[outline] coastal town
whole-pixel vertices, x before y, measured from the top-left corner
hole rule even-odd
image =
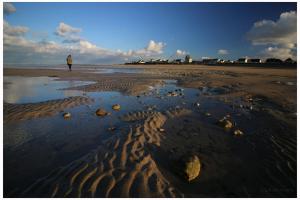
[[[172,60],[166,59],[150,59],[146,61],[144,59],[140,59],[135,61],[125,63],[125,64],[130,65],[134,64],[138,65],[149,64],[151,65],[156,64],[179,64],[177,65],[184,64],[206,65],[263,65],[269,65],[274,66],[274,65],[297,66],[297,62],[290,58],[285,59],[287,60],[283,60],[276,58],[269,58],[265,59],[255,58],[249,58],[247,57],[239,58],[236,60],[227,60],[216,58],[202,58],[202,60],[193,60],[191,56],[190,55],[186,55],[184,59],[178,58]]]

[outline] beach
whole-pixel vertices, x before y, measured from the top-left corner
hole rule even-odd
[[[4,175],[4,197],[199,197],[296,197],[297,192],[297,147],[297,68],[189,65],[122,65],[100,66],[75,66],[70,73],[66,68],[46,69],[4,68]],[[182,175],[184,171],[178,163],[192,156],[198,158],[201,164],[196,176],[191,180]],[[66,119],[62,116],[66,113],[70,113],[71,117]],[[95,112],[101,108],[101,115]],[[121,108],[115,109],[116,104]]]

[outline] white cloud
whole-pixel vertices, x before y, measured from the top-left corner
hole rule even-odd
[[[62,22],[61,22],[57,28],[56,29],[55,34],[63,38],[63,43],[76,43],[81,41],[83,39],[77,34],[80,33],[82,30],[80,28],[76,28]]]
[[[27,32],[28,32],[29,29],[27,27],[19,26],[13,26],[9,25],[7,21],[3,20],[3,32],[5,35],[16,36],[23,35]]]
[[[228,50],[224,49],[219,49],[218,52],[219,55],[225,55],[229,54]]]
[[[277,58],[284,60],[288,58],[293,58],[291,59],[296,60],[297,58],[296,48],[292,48],[276,47],[268,47],[262,51],[262,55],[264,58],[268,58],[272,57]]]
[[[267,20],[262,20],[255,23],[251,29],[247,34],[247,38],[250,40],[253,45],[268,45],[268,47],[262,51],[262,56],[267,57],[273,57],[278,58],[285,59],[289,57],[296,59],[297,34],[297,14],[294,10],[289,12],[282,13],[277,21]]]
[[[4,2],[3,5],[3,11],[4,15],[8,15],[15,12],[16,10],[16,9],[13,5],[13,4],[8,2]]]
[[[180,49],[176,50],[176,55],[179,56],[183,56],[187,54],[187,52],[182,50],[178,50]]]
[[[147,51],[155,53],[159,53],[159,54],[163,52],[164,51],[162,51],[165,46],[165,44],[161,42],[156,42],[158,43],[154,42],[156,41],[150,40],[147,47],[146,48]]]
[[[166,45],[165,43],[161,42],[155,42],[154,40],[150,40],[148,44],[145,48],[137,50],[129,50],[128,52],[124,52],[121,54],[125,56],[140,57],[154,57],[159,55],[163,53],[163,50]]]
[[[289,11],[291,12],[286,12],[281,14],[278,20],[275,22],[271,20],[264,20],[256,22],[248,33],[247,35],[248,39],[252,42],[253,45],[266,45],[270,44],[275,45],[280,45],[293,44],[297,42],[297,15],[295,11]]]
[[[63,37],[64,37],[68,36],[72,34],[81,32],[81,29],[80,28],[76,28],[62,22],[61,22],[57,28],[55,33],[60,36]]]
[[[77,42],[64,43],[65,40],[73,38],[72,33],[77,33],[79,29],[71,27],[61,29],[58,27],[61,36],[65,39],[62,43],[44,40],[40,42],[31,41],[25,38],[25,33],[30,30],[26,27],[12,26],[5,21],[4,28],[4,63],[27,62],[50,63],[58,64],[59,63],[65,62],[65,56],[70,54],[74,55],[74,62],[81,63],[91,63],[95,64],[100,63],[113,63],[124,62],[124,60],[133,59],[141,56],[146,57],[150,57],[162,54],[165,44],[162,42],[156,42],[151,39],[145,48],[137,50],[122,51],[120,50],[111,50],[100,47],[87,40],[82,39],[77,35],[79,39]]]

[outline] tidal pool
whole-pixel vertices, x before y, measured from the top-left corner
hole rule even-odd
[[[32,103],[50,100],[82,95],[82,92],[73,90],[60,90],[66,88],[89,84],[93,82],[87,81],[72,81],[74,80],[66,81],[57,81],[56,82],[57,78],[45,77],[33,77],[11,76],[4,76],[3,80],[4,82],[4,89],[3,94],[4,102],[9,103]]]
[[[93,83],[84,81],[60,81],[55,78],[43,77],[4,77],[4,102],[17,104],[38,102],[56,99],[61,99],[71,96],[86,96],[95,100],[91,105],[83,105],[63,110],[72,114],[71,120],[64,120],[61,112],[53,116],[23,121],[9,122],[4,124],[4,196],[13,196],[19,193],[38,179],[47,175],[55,168],[66,165],[90,152],[115,133],[107,128],[114,127],[118,130],[125,129],[133,125],[121,120],[121,116],[130,112],[141,111],[165,111],[174,107],[191,109],[195,117],[199,122],[209,124],[217,127],[216,122],[229,113],[236,125],[244,131],[245,135],[239,138],[231,137],[230,132],[223,132],[230,140],[225,150],[219,150],[216,146],[220,140],[217,136],[209,136],[208,148],[199,150],[202,155],[204,166],[203,174],[199,181],[191,184],[176,183],[177,179],[169,178],[188,196],[194,197],[198,196],[213,197],[225,195],[235,197],[255,196],[258,190],[262,194],[285,193],[289,195],[293,194],[295,187],[295,160],[294,141],[288,137],[295,131],[289,129],[289,135],[285,134],[286,126],[263,113],[251,112],[245,112],[241,109],[233,109],[232,105],[220,101],[204,94],[209,93],[208,89],[202,90],[178,87],[176,80],[165,80],[165,85],[149,86],[149,90],[138,96],[132,96],[115,91],[95,92],[85,92],[65,89],[66,88]],[[95,111],[99,108],[103,108],[112,114],[103,118],[96,116]],[[214,177],[215,172],[211,173],[211,169],[224,172],[223,176]],[[112,110],[113,104],[121,104],[121,111]],[[176,92],[177,95],[172,96],[172,92]],[[212,116],[205,115],[208,111]],[[210,92],[215,95],[216,90]],[[286,148],[286,144],[292,145]],[[273,192],[274,188],[279,190]],[[260,191],[262,187],[264,191]]]

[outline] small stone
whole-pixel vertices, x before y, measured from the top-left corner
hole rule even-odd
[[[218,121],[220,122],[218,122],[220,126],[224,128],[225,129],[231,129],[233,127],[233,123],[230,121],[225,117],[222,119]]]
[[[211,113],[207,112],[204,114],[207,116],[211,116]]]
[[[63,117],[66,119],[72,118],[71,117],[71,113],[67,112],[68,113],[63,113]]]
[[[234,135],[239,136],[243,135],[244,133],[240,130],[238,129],[234,131]]]
[[[167,96],[174,96],[174,97],[179,95],[175,92],[173,91],[169,91],[171,92],[168,92]]]
[[[174,92],[170,95],[175,97],[179,95],[175,92]]]
[[[159,128],[159,132],[165,132],[165,129],[161,128]]]
[[[121,106],[118,104],[114,104],[112,107],[113,110],[120,110]]]
[[[112,131],[116,130],[116,127],[110,127],[109,126],[108,131]]]
[[[99,116],[103,117],[104,116],[109,115],[109,113],[104,110],[105,109],[100,108],[96,110],[96,115]]]

